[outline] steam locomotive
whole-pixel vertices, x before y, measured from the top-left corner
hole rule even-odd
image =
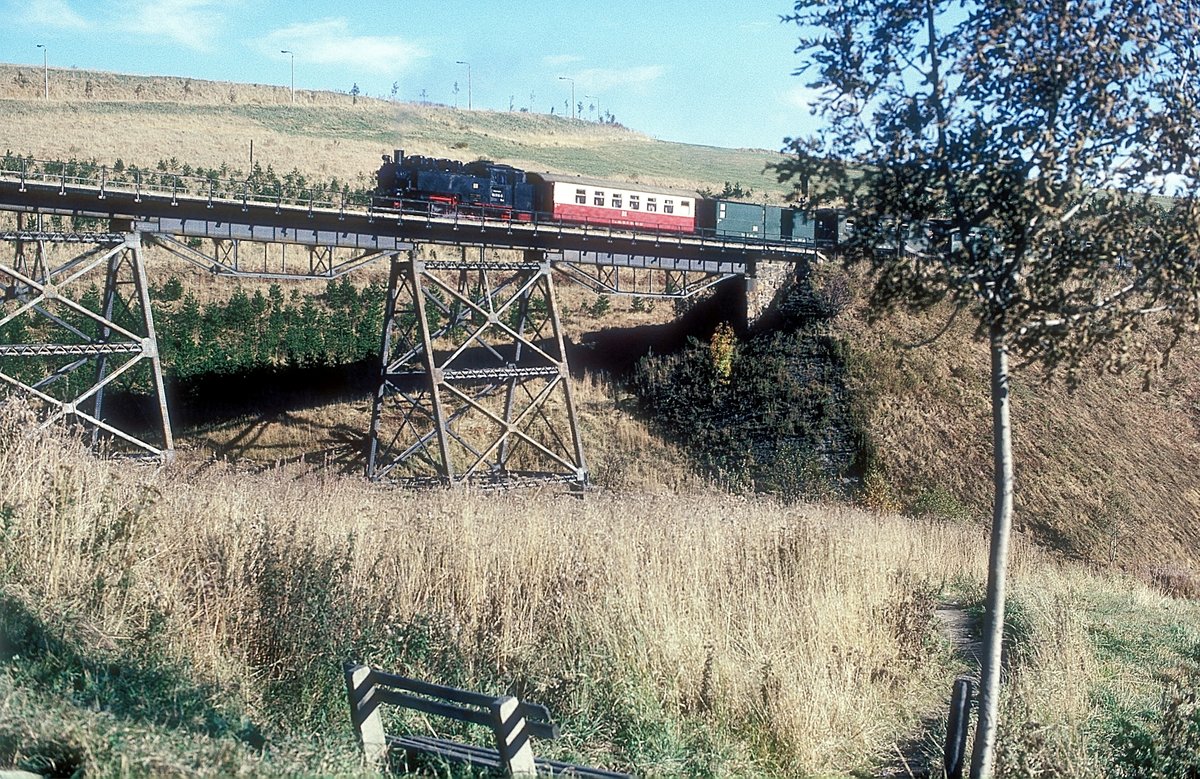
[[[852,227],[844,214],[829,208],[810,213],[794,208],[701,197],[695,192],[547,173],[534,173],[484,160],[469,162],[404,154],[403,150],[395,150],[394,156],[385,155],[377,176],[377,197],[390,207],[402,210],[418,209],[431,214],[460,214],[468,216],[530,221],[535,218],[582,224],[656,230],[735,239],[796,242],[828,247],[836,246]]]

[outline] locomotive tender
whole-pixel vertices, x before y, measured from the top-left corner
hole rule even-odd
[[[409,155],[398,149],[393,156],[385,155],[377,177],[377,197],[390,207],[402,210],[419,209],[425,213],[531,221],[536,218],[570,223],[644,229],[736,239],[806,243],[825,248],[835,247],[844,237],[847,226],[845,215],[829,208],[810,213],[796,208],[701,197],[696,192],[548,173],[529,173],[513,167],[484,160],[469,162]]]

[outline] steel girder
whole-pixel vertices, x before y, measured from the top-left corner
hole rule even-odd
[[[89,431],[94,445],[103,437],[117,449],[131,449],[164,458],[174,448],[142,249],[142,234],[98,234],[92,237],[97,245],[67,259],[47,255],[45,242],[82,244],[79,234],[38,234],[38,259],[32,262],[23,256],[23,245],[30,237],[22,234],[4,237],[16,242],[17,252],[12,264],[0,260],[0,382],[31,400],[46,427],[61,420],[72,421]],[[104,406],[105,390],[122,378],[136,382],[155,396],[157,418],[140,425],[107,418]]]
[[[587,477],[550,264],[542,252],[528,251],[522,262],[421,261],[414,253],[393,255],[384,325],[380,379],[373,410],[367,471],[371,479],[413,484],[431,483],[506,486],[531,481],[563,481],[582,487]]]
[[[212,239],[212,253],[208,254],[172,236],[156,234],[152,236],[153,242],[175,256],[212,273],[227,276],[288,280],[303,279],[335,279],[389,256],[389,252],[374,250],[348,252],[332,245],[299,245],[306,259],[289,259],[286,243],[279,243],[280,251],[277,258],[268,259],[267,248],[269,241],[248,241],[262,248],[262,254],[242,252],[243,239]]]
[[[634,255],[611,252],[585,252],[573,250],[562,250],[554,263],[555,268],[572,280],[591,290],[602,294],[623,295],[656,298],[687,298],[700,293],[728,279],[744,276],[752,272],[753,262],[744,257],[720,260],[706,260],[684,259],[654,254]]]

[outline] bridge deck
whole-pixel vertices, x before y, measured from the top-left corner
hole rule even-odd
[[[222,183],[221,191],[235,190],[234,196],[218,196],[211,182],[207,194],[181,192],[179,185],[148,187],[139,182],[110,183],[103,180],[81,180],[50,174],[0,169],[0,209],[112,219],[128,222],[134,230],[182,236],[340,247],[374,251],[408,250],[414,243],[436,243],[573,253],[573,262],[609,265],[614,254],[741,266],[752,260],[805,262],[819,256],[813,244],[642,230],[554,221],[539,217],[501,219],[378,208],[371,202],[353,202],[353,198],[324,201],[290,202],[244,189],[236,194],[237,184]]]

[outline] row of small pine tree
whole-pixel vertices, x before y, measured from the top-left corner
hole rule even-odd
[[[279,283],[250,293],[240,287],[226,300],[201,305],[191,292],[185,293],[179,280],[173,277],[152,291],[160,350],[167,373],[180,380],[211,374],[226,375],[271,368],[341,365],[372,359],[378,355],[386,289],[377,282],[358,288],[347,279],[329,280],[324,293],[302,293],[296,288],[286,295]]]

